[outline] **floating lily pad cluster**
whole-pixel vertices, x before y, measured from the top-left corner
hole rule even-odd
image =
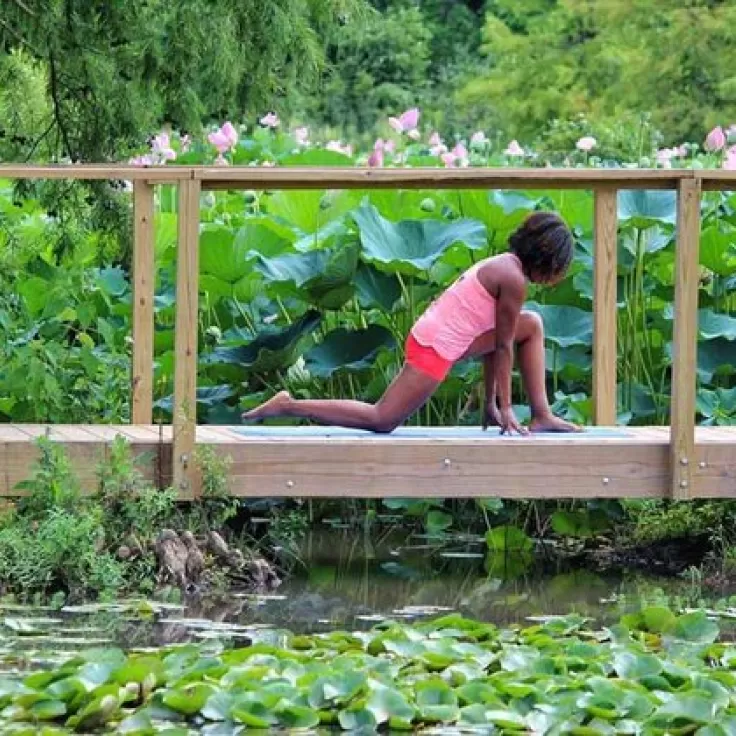
[[[239,733],[251,729],[333,729],[372,734],[375,730],[460,729],[492,734],[693,734],[700,736],[723,736],[736,733],[736,645],[719,641],[719,627],[701,610],[677,616],[665,608],[653,607],[624,617],[618,625],[595,630],[579,615],[539,618],[531,626],[502,629],[454,614],[413,626],[386,622],[368,632],[292,635],[240,649],[187,646],[128,654],[116,649],[90,651],[51,671],[0,682],[0,701],[3,733],[109,732],[133,734]]]

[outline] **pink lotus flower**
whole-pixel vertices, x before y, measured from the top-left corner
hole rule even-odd
[[[451,153],[455,158],[455,163],[460,166],[464,167],[468,166],[469,162],[469,155],[467,150],[465,146],[459,141],[454,148]]]
[[[718,126],[710,131],[705,140],[704,146],[707,151],[714,152],[722,150],[726,144],[726,136],[721,126]]]
[[[309,137],[309,132],[307,127],[297,127],[294,132],[294,138],[298,145],[305,146],[309,144],[308,135]]]
[[[455,162],[456,158],[453,152],[448,152],[441,155],[441,159],[447,168],[451,168],[455,166]]]
[[[430,151],[431,155],[438,157],[448,152],[447,146],[441,143],[439,145],[431,146]]]
[[[400,133],[414,131],[417,127],[420,113],[418,108],[413,108],[406,111],[399,116],[399,118],[391,117],[389,119],[389,124],[396,132]]]
[[[581,151],[585,152],[589,152],[596,147],[597,143],[596,139],[591,136],[586,136],[579,139],[576,144],[576,148]]]
[[[433,132],[428,141],[431,146],[435,147],[442,146],[443,144],[442,140],[438,132]]]
[[[383,146],[383,150],[387,153],[392,154],[395,152],[396,146],[395,141],[391,140],[385,140]]]
[[[280,121],[277,115],[274,112],[270,112],[262,118],[259,121],[262,126],[273,129],[279,126]]]
[[[677,149],[671,148],[665,148],[657,151],[656,156],[657,163],[664,168],[671,168],[671,159],[677,155]]]
[[[128,164],[135,166],[149,166],[154,165],[153,157],[149,154],[145,154],[129,159]]]
[[[488,140],[483,131],[476,131],[471,137],[470,141],[471,145],[484,146],[488,141]]]
[[[155,136],[151,144],[152,154],[162,162],[176,159],[176,152],[171,147],[169,134],[165,132],[161,132],[159,135]]]
[[[726,155],[723,161],[722,168],[728,170],[736,170],[736,146],[733,146],[727,150]]]
[[[213,133],[208,135],[208,141],[215,146],[220,155],[232,149],[236,146],[238,139],[238,134],[233,125],[229,121],[224,123],[222,127]]]
[[[375,148],[369,157],[367,163],[368,167],[377,168],[382,167],[384,162],[384,154],[382,148]]]
[[[506,155],[513,156],[524,156],[524,151],[516,140],[512,140],[509,144],[504,152]]]

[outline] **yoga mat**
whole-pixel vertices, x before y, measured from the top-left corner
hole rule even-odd
[[[319,439],[369,437],[386,441],[403,438],[420,439],[478,439],[491,440],[502,437],[507,440],[508,435],[500,435],[498,428],[490,428],[484,432],[480,427],[402,427],[389,434],[378,434],[361,430],[336,427],[304,426],[279,426],[245,425],[241,428],[233,428],[236,433],[251,437],[294,437]],[[557,439],[561,437],[606,438],[626,438],[632,435],[623,429],[611,428],[589,427],[581,434],[567,435],[559,433],[535,433],[529,436],[534,439]],[[528,437],[512,435],[514,439],[524,440]]]

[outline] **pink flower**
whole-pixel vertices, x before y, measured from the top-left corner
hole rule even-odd
[[[407,136],[412,140],[416,141],[420,139],[420,134],[418,130],[417,129],[413,129],[408,131]]]
[[[717,126],[716,128],[712,129],[706,138],[704,146],[707,151],[714,152],[722,150],[726,144],[726,136],[721,126]]]
[[[269,128],[274,128],[279,127],[280,121],[277,115],[272,112],[270,112],[262,118],[259,121],[262,126]]]
[[[471,137],[470,141],[471,145],[484,146],[488,141],[488,140],[483,131],[476,131]]]
[[[439,145],[431,146],[430,151],[431,155],[436,156],[440,156],[448,151],[447,146],[441,143]]]
[[[225,159],[222,153],[219,153],[215,160],[214,164],[218,166],[228,166],[229,162]]]
[[[727,150],[726,155],[723,162],[722,167],[727,170],[736,170],[736,146],[733,146]]]
[[[456,158],[453,152],[448,152],[441,155],[441,159],[447,168],[451,168],[455,166],[455,162]]]
[[[309,137],[309,132],[307,127],[297,127],[294,132],[294,138],[298,145],[305,146],[309,144],[308,135]]]
[[[418,108],[413,108],[406,111],[399,116],[399,118],[391,117],[389,119],[389,124],[395,131],[400,133],[412,131],[416,129],[418,122],[420,113]]]
[[[510,156],[524,156],[524,151],[516,140],[512,140],[507,147],[504,153]]]
[[[579,139],[576,144],[576,148],[581,151],[585,152],[589,152],[598,144],[595,138],[591,136],[586,136]]]
[[[676,152],[675,154],[677,157],[682,158],[687,157],[689,152],[687,144],[682,144],[674,149],[672,149]]]
[[[367,163],[368,167],[377,168],[382,167],[384,162],[384,156],[382,148],[375,148],[369,157]]]
[[[215,146],[219,154],[222,154],[229,150],[234,148],[238,140],[238,134],[233,125],[229,121],[224,123],[222,127],[213,133],[208,135],[208,139],[211,144]]]
[[[438,132],[433,132],[428,141],[431,146],[435,147],[442,146],[443,144],[442,140]]]
[[[463,144],[459,141],[454,148],[451,153],[455,158],[455,162],[460,166],[464,167],[468,165],[469,161],[469,155],[467,150]]]
[[[677,155],[677,150],[672,148],[665,148],[657,151],[656,156],[657,163],[664,168],[671,168],[671,159]]]
[[[395,152],[396,146],[395,141],[391,140],[384,141],[383,150],[387,153],[392,154]]]
[[[128,163],[134,166],[149,166],[154,165],[153,157],[149,154],[145,154],[130,159]]]
[[[161,132],[160,134],[154,137],[151,147],[153,155],[163,163],[163,162],[176,159],[176,152],[171,148],[169,135],[165,132]]]

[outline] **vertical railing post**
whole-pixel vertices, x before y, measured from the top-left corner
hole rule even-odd
[[[670,456],[671,468],[671,496],[676,499],[685,499],[694,494],[695,413],[696,393],[699,269],[700,207],[701,183],[696,179],[683,179],[678,182],[677,201],[677,223],[675,269],[674,332],[672,367]]]
[[[131,388],[131,423],[136,424],[152,424],[153,381],[154,305],[155,273],[154,187],[146,181],[136,180],[134,184],[134,232],[133,255],[133,330],[133,358]]]
[[[172,478],[181,499],[193,499],[199,492],[199,485],[193,456],[196,439],[196,400],[198,340],[199,211],[200,181],[192,179],[180,181],[179,188],[175,339],[175,374],[174,381]]]
[[[609,187],[599,187],[594,192],[594,295],[593,299],[594,321],[593,352],[593,380],[594,424],[611,426],[616,424],[617,416],[617,189]]]

